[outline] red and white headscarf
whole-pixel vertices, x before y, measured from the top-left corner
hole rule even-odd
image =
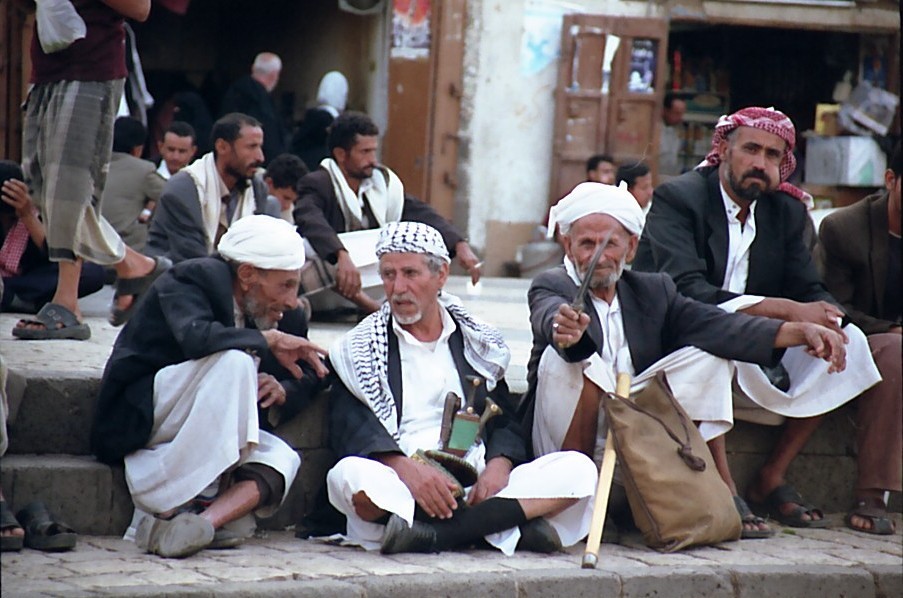
[[[796,160],[792,152],[795,146],[796,134],[794,125],[790,118],[782,112],[773,108],[749,107],[740,110],[730,115],[722,115],[716,125],[712,141],[712,147],[702,163],[698,164],[697,169],[709,166],[717,166],[721,161],[718,148],[727,135],[739,127],[744,126],[759,129],[776,135],[786,142],[785,152],[779,167],[780,184],[778,189],[799,200],[811,207],[812,201],[812,196],[803,190],[786,182],[796,167]]]

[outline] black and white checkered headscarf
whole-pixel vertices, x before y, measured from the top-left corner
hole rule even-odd
[[[379,311],[368,316],[329,349],[330,360],[336,373],[349,390],[360,400],[369,406],[386,429],[398,440],[398,421],[395,401],[388,381],[388,338],[391,313],[389,303],[384,303]],[[447,310],[462,331],[464,343],[464,357],[477,373],[486,379],[487,389],[492,390],[503,377],[510,360],[510,350],[498,330],[471,315],[462,305],[458,297],[442,291],[439,296],[440,306]]]
[[[376,257],[389,253],[408,253],[427,254],[442,259],[447,263],[450,262],[449,254],[441,235],[435,228],[423,223],[406,221],[389,223],[382,231],[376,245]]]

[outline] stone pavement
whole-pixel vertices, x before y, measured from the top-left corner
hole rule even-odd
[[[644,547],[638,534],[629,536],[619,545],[603,544],[597,570],[580,569],[583,544],[556,555],[520,554],[508,558],[494,550],[472,550],[434,555],[411,554],[387,556],[308,540],[295,539],[290,531],[266,532],[234,550],[205,551],[184,560],[164,559],[140,553],[134,544],[110,537],[80,537],[76,550],[66,553],[41,553],[31,550],[2,554],[1,596],[284,596],[340,598],[420,598],[440,596],[535,598],[596,597],[753,598],[897,598],[903,595],[903,546],[900,533],[891,537],[868,536],[839,528],[826,530],[785,530],[769,540],[747,540],[664,555]]]

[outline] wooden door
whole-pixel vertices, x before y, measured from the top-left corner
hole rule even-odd
[[[661,107],[665,92],[668,21],[664,19],[575,14],[564,17],[555,111],[552,172],[549,196],[550,205],[565,195],[577,184],[585,180],[585,163],[591,155],[599,153],[610,154],[619,165],[643,160],[657,173],[657,151],[661,129]],[[607,46],[609,55],[614,51],[610,64],[605,64]]]
[[[393,19],[393,38],[389,61],[388,124],[382,144],[382,160],[400,176],[406,191],[429,203],[441,214],[450,220],[454,219],[458,141],[463,63],[465,14],[466,0],[447,0],[440,2],[425,0],[395,0],[390,11]],[[419,33],[428,27],[429,35],[426,41]]]
[[[34,3],[23,0],[0,1],[0,48],[7,49],[0,54],[0,159],[9,159],[17,162],[21,161],[21,150],[23,119],[22,104],[25,98],[30,67],[29,51],[34,21]]]

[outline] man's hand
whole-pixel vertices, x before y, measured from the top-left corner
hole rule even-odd
[[[23,182],[16,179],[7,179],[2,186],[2,201],[8,204],[14,208],[17,218],[24,220],[34,217],[34,209],[27,185]]]
[[[468,243],[462,240],[455,245],[456,258],[465,270],[470,274],[472,283],[475,284],[481,279],[481,268],[482,264],[472,250]]]
[[[347,251],[343,250],[339,250],[337,254],[336,289],[343,297],[350,299],[354,298],[361,290],[361,277],[359,271],[352,261]]]
[[[791,312],[790,320],[800,322],[808,322],[829,328],[842,335],[846,341],[846,336],[840,326],[844,313],[841,309],[830,303],[823,301],[815,301],[817,302],[802,303],[796,302]]]
[[[297,361],[303,360],[309,363],[314,369],[318,377],[322,378],[329,372],[321,360],[328,352],[307,339],[285,333],[275,329],[271,329],[262,332],[270,350],[280,364],[288,370],[297,379],[302,378],[303,372]]]
[[[453,493],[455,485],[441,473],[432,466],[417,462],[405,456],[396,454],[382,456],[380,461],[392,468],[407,487],[418,505],[431,517],[443,519],[450,519],[458,505]]]
[[[846,336],[826,327],[808,322],[786,322],[779,328],[774,347],[778,348],[805,345],[809,354],[822,359],[830,363],[828,373],[842,372],[845,368],[846,362],[845,342],[848,342]]]
[[[568,303],[564,303],[559,306],[557,314],[553,317],[552,324],[552,333],[551,337],[554,344],[559,347],[564,348],[572,346],[578,342],[584,333],[590,322],[590,316],[584,312],[578,312],[571,307]]]
[[[260,407],[267,408],[273,405],[283,405],[286,400],[286,393],[284,388],[275,377],[269,374],[260,372],[258,375],[258,402]]]
[[[507,457],[499,456],[491,459],[487,462],[484,471],[480,474],[469,495],[467,501],[468,505],[474,505],[494,496],[500,491],[508,485],[511,470],[513,469],[513,464]]]

